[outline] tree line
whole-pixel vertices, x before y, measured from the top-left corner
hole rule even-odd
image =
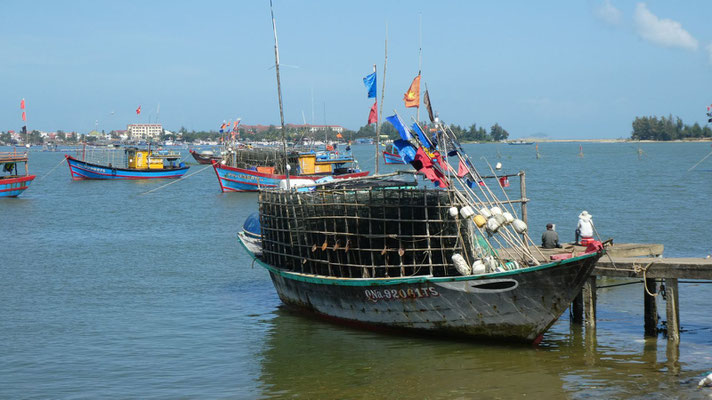
[[[450,125],[449,127],[460,142],[488,142],[505,140],[509,137],[509,133],[497,123],[492,126],[489,131],[482,126],[478,127],[474,122],[469,128],[465,128],[458,125]],[[389,139],[396,139],[400,137],[398,131],[389,123],[385,123],[381,125],[381,135],[387,135]],[[367,125],[362,127],[354,134],[354,138],[369,137],[375,137],[375,127],[372,125]],[[424,129],[429,129],[434,127],[434,125],[425,123],[421,123]]]
[[[650,140],[665,141],[696,138],[712,138],[712,129],[708,126],[701,127],[696,121],[692,126],[684,124],[680,118],[671,116],[667,117],[636,117],[632,124],[632,129],[631,140]]]

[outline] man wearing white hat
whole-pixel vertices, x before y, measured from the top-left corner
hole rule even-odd
[[[585,210],[579,215],[579,219],[576,231],[576,243],[581,245],[586,246],[593,241],[593,228],[592,215]],[[580,242],[578,241],[580,236]]]

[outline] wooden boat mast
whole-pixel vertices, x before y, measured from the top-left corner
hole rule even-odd
[[[271,13],[275,44],[275,64],[277,83],[281,125],[282,135],[282,142],[284,155],[285,169],[285,174],[288,188],[291,188],[290,181],[290,175],[286,139],[286,133],[284,121],[282,97],[281,90],[281,86],[279,66],[278,40],[277,37],[276,24],[273,9],[272,0],[270,0],[270,9]]]

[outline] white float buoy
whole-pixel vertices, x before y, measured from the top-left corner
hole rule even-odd
[[[524,234],[527,230],[527,225],[523,221],[519,219],[515,219],[512,223],[512,225],[517,233],[520,234]]]
[[[479,212],[482,216],[486,218],[490,218],[492,215],[489,209],[485,207],[484,207],[480,209]]]
[[[466,276],[471,274],[472,273],[472,269],[471,268],[467,263],[462,256],[462,255],[455,253],[457,254],[453,254],[451,258],[456,269],[461,275]]]
[[[506,224],[511,224],[515,219],[511,213],[509,212],[504,212],[503,214],[504,218],[505,216]]]
[[[457,216],[459,212],[457,208],[458,207],[450,207],[449,209],[449,213],[451,217],[457,217]]]
[[[498,171],[499,170],[503,167],[502,166],[501,162],[497,162],[495,167]]]
[[[475,214],[474,210],[469,206],[465,206],[460,209],[460,213],[462,217],[466,219],[470,217]]]
[[[698,387],[703,387],[712,384],[712,373],[710,373],[698,383]]]

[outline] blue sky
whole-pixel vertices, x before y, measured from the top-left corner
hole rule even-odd
[[[401,98],[418,71],[419,21],[422,17],[422,78],[430,90],[433,106],[444,121],[461,125],[480,124],[488,128],[497,121],[515,138],[542,133],[551,138],[629,138],[635,116],[672,114],[681,117],[685,123],[704,122],[705,106],[712,103],[712,29],[712,1],[512,1],[506,2],[412,1],[314,1],[274,0],[279,39],[285,118],[287,123],[339,124],[353,130],[365,124],[371,104],[361,80],[377,63],[379,99],[382,85],[386,26],[388,30],[388,58],[384,115],[390,115],[394,109],[409,120],[415,109],[405,109]],[[21,128],[20,99],[26,98],[29,129],[89,132],[98,123],[99,130],[124,129],[128,123],[155,121],[159,103],[158,119],[167,129],[216,130],[223,121],[241,117],[244,124],[279,124],[272,29],[268,1],[3,1],[0,9],[0,131]],[[133,111],[141,104],[141,117]]]

